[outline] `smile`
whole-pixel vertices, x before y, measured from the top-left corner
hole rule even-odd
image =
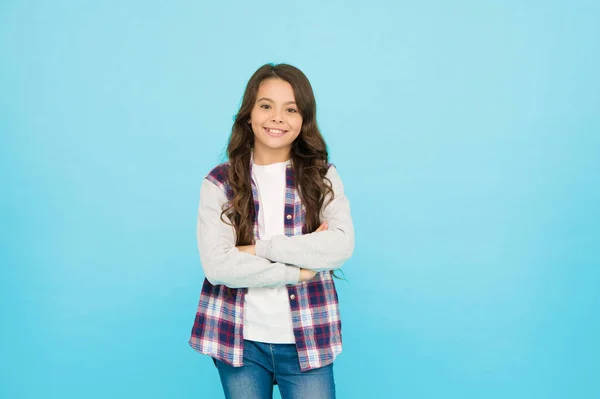
[[[286,130],[276,129],[270,129],[265,127],[264,129],[267,134],[274,137],[278,137],[283,135],[287,132]]]

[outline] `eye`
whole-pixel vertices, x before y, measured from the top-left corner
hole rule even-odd
[[[293,113],[296,113],[298,111],[295,109],[291,108],[289,109],[287,110]]]
[[[271,106],[267,104],[263,104],[259,106],[264,109],[269,109],[264,107],[269,107]]]

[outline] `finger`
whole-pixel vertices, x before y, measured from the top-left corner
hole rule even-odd
[[[325,230],[327,227],[327,222],[323,222],[316,230],[315,232],[319,232]]]

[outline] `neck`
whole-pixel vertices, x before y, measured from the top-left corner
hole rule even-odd
[[[253,162],[257,165],[267,165],[282,162],[288,161],[291,157],[291,148],[285,148],[274,150],[269,148],[267,151],[255,145],[253,153]]]

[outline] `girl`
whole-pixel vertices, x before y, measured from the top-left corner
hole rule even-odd
[[[334,165],[328,163],[326,144],[317,126],[315,98],[309,81],[298,68],[286,64],[266,64],[259,68],[249,80],[229,140],[227,150],[228,161],[211,170],[202,182],[197,227],[198,246],[205,278],[189,344],[197,351],[211,356],[217,368],[226,398],[272,398],[274,384],[278,385],[282,398],[335,398],[333,362],[342,349],[340,313],[332,273],[351,257],[354,247],[354,229],[348,200],[344,194],[343,185]]]

